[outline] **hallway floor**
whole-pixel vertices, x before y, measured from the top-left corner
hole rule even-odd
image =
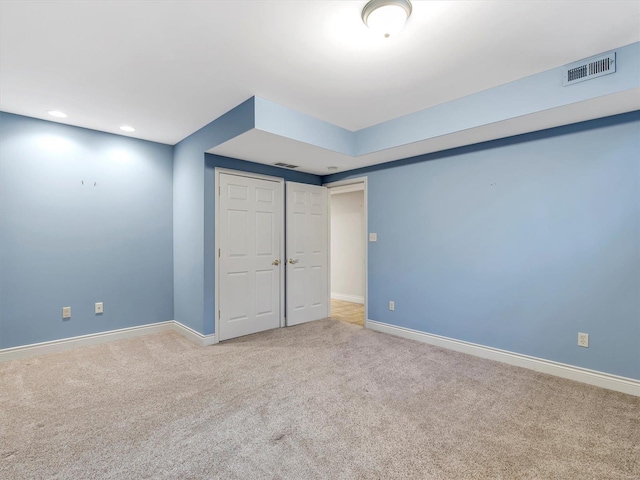
[[[331,310],[330,314],[331,318],[343,321],[362,326],[364,326],[364,305],[340,300],[332,299],[331,302]]]

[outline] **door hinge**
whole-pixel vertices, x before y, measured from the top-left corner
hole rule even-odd
[[[221,196],[221,188],[219,185],[219,196]]]
[[[220,259],[221,253],[221,251],[219,247],[218,252],[218,256]]]
[[[220,319],[221,315],[220,310],[218,312],[218,319]]]

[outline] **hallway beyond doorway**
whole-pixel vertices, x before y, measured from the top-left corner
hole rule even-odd
[[[331,301],[331,309],[330,314],[331,318],[362,326],[364,326],[364,305],[356,303],[333,299]]]

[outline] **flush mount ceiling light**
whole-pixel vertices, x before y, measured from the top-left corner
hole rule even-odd
[[[47,113],[52,116],[58,118],[67,118],[68,116],[67,114],[61,111],[53,110],[48,110]]]
[[[132,127],[127,125],[124,125],[120,127],[120,129],[126,132],[133,132],[136,130]]]
[[[386,38],[393,36],[400,32],[403,28],[412,11],[412,6],[410,0],[371,0],[365,6],[362,12],[362,20],[372,31]]]

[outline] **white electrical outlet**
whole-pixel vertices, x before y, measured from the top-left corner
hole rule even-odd
[[[389,309],[390,311],[394,311],[395,309],[395,302],[393,301],[389,301]]]
[[[65,319],[71,318],[71,307],[63,307],[62,310],[62,318]]]
[[[372,242],[377,242],[377,233],[369,233],[369,241]]]
[[[588,348],[589,346],[589,335],[585,333],[578,333],[578,344],[579,346]]]
[[[95,303],[95,312],[96,314],[100,314],[103,313],[104,309],[103,302],[99,302]]]

